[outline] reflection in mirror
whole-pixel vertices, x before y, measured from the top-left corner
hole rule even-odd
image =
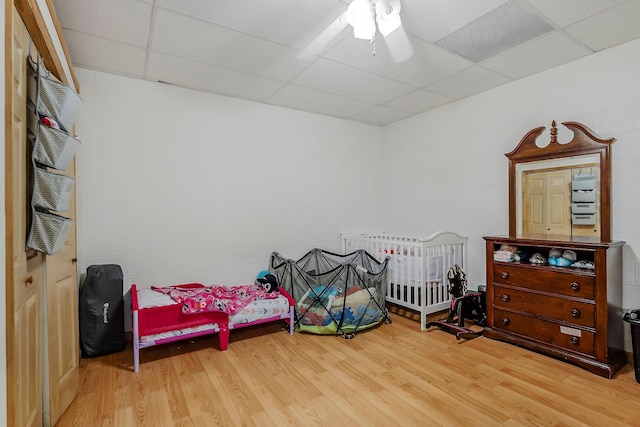
[[[513,237],[531,236],[560,238],[571,240],[589,238],[599,241],[609,241],[611,236],[610,193],[610,146],[616,139],[601,139],[586,126],[576,122],[562,122],[574,137],[566,143],[558,143],[558,129],[554,120],[550,130],[550,143],[542,146],[538,140],[545,128],[534,128],[525,135],[515,149],[506,155],[509,159],[509,234]]]
[[[517,202],[517,235],[531,235],[600,236],[599,194],[596,189],[600,181],[599,157],[594,155],[554,159],[537,162],[520,163],[516,165],[516,192],[519,196]]]

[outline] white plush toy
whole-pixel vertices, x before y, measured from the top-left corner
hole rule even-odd
[[[371,287],[371,288],[360,290],[349,295],[345,297],[335,297],[330,300],[330,306],[326,308],[334,311],[341,310],[344,308],[351,307],[355,311],[357,307],[366,306],[371,298],[376,296],[376,288]]]

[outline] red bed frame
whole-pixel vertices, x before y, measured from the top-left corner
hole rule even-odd
[[[132,324],[134,359],[134,372],[139,372],[139,349],[210,334],[218,333],[220,351],[226,351],[228,346],[230,330],[284,319],[289,324],[289,333],[293,335],[295,301],[287,292],[279,287],[278,292],[289,300],[289,310],[287,314],[260,319],[250,323],[230,324],[228,314],[221,312],[206,312],[194,314],[182,314],[182,304],[176,303],[164,306],[152,307],[140,309],[138,303],[137,288],[134,283],[131,287],[132,311]],[[218,324],[217,328],[185,334],[173,337],[141,342],[139,338],[151,335],[193,327],[207,324]],[[188,284],[174,285],[177,287],[191,289],[205,287],[197,282]]]

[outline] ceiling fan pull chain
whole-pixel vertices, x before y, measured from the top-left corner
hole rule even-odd
[[[376,46],[375,42],[376,42],[375,36],[371,39],[370,43],[371,43],[373,47],[373,51],[372,52],[373,56],[376,56]]]

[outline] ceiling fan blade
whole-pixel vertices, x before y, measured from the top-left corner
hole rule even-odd
[[[408,59],[415,53],[411,42],[402,26],[401,26],[383,38],[386,42],[392,61],[395,63],[403,62]]]
[[[346,17],[346,12],[344,12],[324,30],[304,49],[297,55],[297,58],[303,60],[308,60],[313,58],[319,54],[348,24]]]
[[[378,0],[375,4],[377,29],[383,36],[387,36],[401,26],[401,20],[400,16],[401,6],[399,0]]]

